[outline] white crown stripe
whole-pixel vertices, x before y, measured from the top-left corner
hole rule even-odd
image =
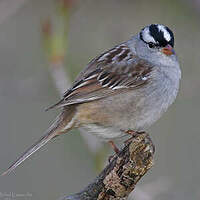
[[[155,43],[157,42],[155,40],[150,34],[149,28],[145,28],[147,29],[144,29],[142,34],[143,38],[144,41],[148,43],[152,42]]]
[[[171,36],[164,26],[162,25],[158,25],[158,29],[163,32],[163,35],[167,42],[168,40],[168,43],[171,39]]]

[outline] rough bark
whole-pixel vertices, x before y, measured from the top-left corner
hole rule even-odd
[[[115,200],[125,199],[128,197],[129,193],[133,191],[137,183],[147,172],[151,168],[153,164],[154,146],[148,134],[144,133],[141,133],[130,139],[128,143],[125,146],[118,154],[114,156],[110,162],[104,169],[95,179],[92,183],[87,186],[84,190],[76,194],[62,198],[61,200]]]

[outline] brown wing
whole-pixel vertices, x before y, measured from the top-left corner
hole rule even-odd
[[[88,65],[79,75],[70,89],[64,94],[63,98],[56,104],[48,108],[49,109],[56,107],[62,107],[67,105],[81,103],[91,101],[98,99],[104,98],[110,95],[136,88],[144,84],[148,81],[151,70],[152,67],[148,65],[145,61],[140,59],[132,53],[132,51],[124,44],[122,44],[104,53],[98,57],[92,60]]]

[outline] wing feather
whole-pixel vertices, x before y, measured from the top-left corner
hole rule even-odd
[[[134,55],[132,51],[124,44],[122,44],[104,53],[98,57],[92,60],[88,65],[79,75],[70,89],[65,92],[63,98],[57,103],[47,109],[47,110],[56,107],[62,107],[68,105],[87,102],[107,97],[108,96],[132,89],[138,88],[140,86],[148,82],[150,78],[150,74],[152,67],[143,60]]]

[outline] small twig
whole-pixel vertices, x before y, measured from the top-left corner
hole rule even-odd
[[[127,198],[131,191],[133,191],[137,183],[146,173],[153,165],[154,146],[148,134],[144,133],[135,136],[113,159],[105,168],[95,180],[90,184],[82,191],[76,194],[62,198],[62,200],[118,200]]]

